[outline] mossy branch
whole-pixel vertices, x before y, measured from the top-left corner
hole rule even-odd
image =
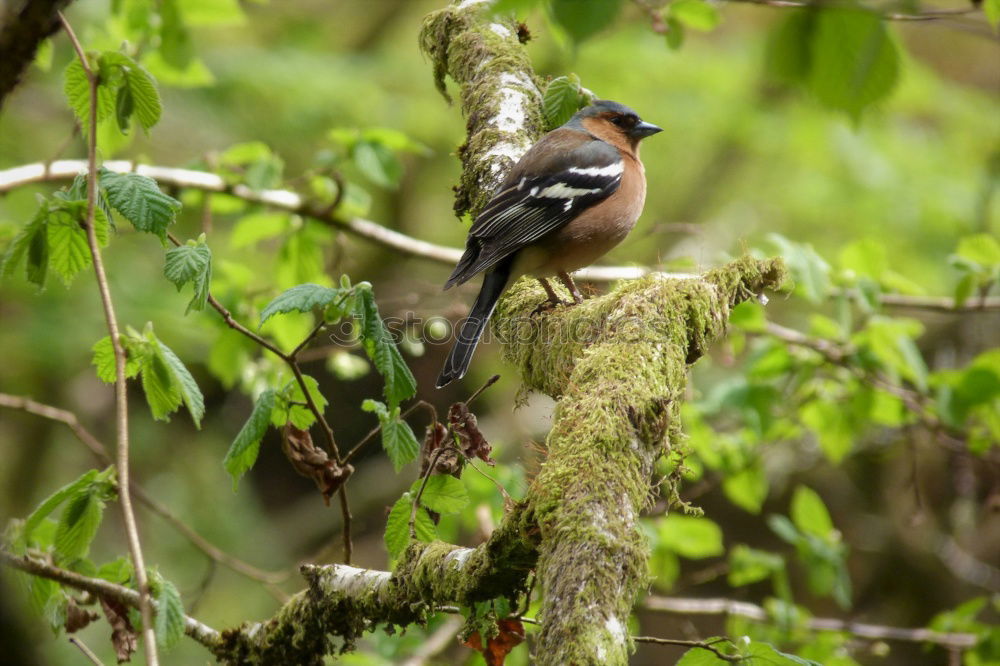
[[[476,213],[483,207],[511,167],[544,132],[545,125],[541,107],[542,97],[538,81],[512,21],[488,16],[489,1],[465,1],[434,12],[425,19],[420,36],[421,49],[432,59],[436,86],[450,102],[444,79],[448,75],[461,87],[461,107],[467,121],[467,141],[459,150],[463,171],[456,193],[455,209],[457,214]]]
[[[352,650],[359,636],[380,624],[404,626],[414,623],[423,623],[435,607],[453,604],[463,606],[500,597],[515,599],[524,592],[527,574],[537,563],[537,529],[524,505],[516,505],[486,543],[472,549],[441,543],[411,543],[392,572],[369,570],[343,565],[305,565],[301,570],[310,587],[291,598],[270,620],[242,625],[223,632],[215,655],[225,663],[247,665],[294,664],[322,664],[324,655]]]
[[[648,549],[638,527],[638,517],[653,496],[652,471],[657,458],[669,452],[681,453],[682,439],[679,412],[686,386],[687,370],[725,330],[732,306],[780,285],[785,273],[780,260],[757,260],[745,257],[694,280],[676,280],[653,274],[622,285],[609,294],[537,317],[532,312],[546,297],[537,282],[525,278],[514,285],[500,303],[492,321],[505,358],[519,369],[525,386],[558,399],[553,426],[546,443],[548,456],[529,491],[529,506],[541,534],[537,575],[543,586],[543,626],[537,655],[541,664],[626,664],[631,647],[626,626],[637,592],[646,585]]]

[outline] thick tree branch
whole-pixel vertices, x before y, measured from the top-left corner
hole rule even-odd
[[[246,665],[291,664],[321,664],[324,655],[352,648],[359,637],[379,624],[405,625],[421,621],[439,605],[456,604],[465,606],[499,597],[515,598],[524,592],[526,576],[536,563],[537,533],[528,510],[517,504],[486,543],[472,549],[440,543],[411,543],[392,572],[366,570],[344,565],[303,565],[302,572],[309,584],[309,588],[296,595],[269,620],[247,624],[223,632],[217,656],[228,663]]]
[[[56,581],[64,585],[121,603],[132,608],[140,608],[140,596],[135,590],[101,579],[88,577],[26,556],[18,556],[0,548],[0,562],[10,567],[32,575]],[[214,652],[217,648],[220,638],[219,633],[210,627],[191,617],[185,616],[184,624],[186,634]],[[151,600],[152,606],[156,606],[155,600]]]
[[[955,632],[939,632],[924,628],[913,629],[871,624],[833,618],[810,617],[807,622],[808,628],[815,631],[842,631],[864,639],[930,643],[950,648],[968,649],[974,646],[980,638],[974,634]],[[752,603],[721,598],[683,598],[651,596],[645,598],[640,607],[646,610],[687,615],[732,615],[763,622],[771,618],[764,608]]]
[[[0,6],[0,109],[7,97],[19,82],[24,72],[32,63],[40,43],[57,32],[60,26],[59,11],[69,5],[72,0],[10,0]]]

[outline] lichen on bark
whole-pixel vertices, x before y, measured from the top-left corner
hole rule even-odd
[[[454,4],[432,13],[425,19],[420,35],[421,48],[432,60],[436,88],[450,101],[444,78],[449,76],[460,86],[461,108],[466,117],[467,141],[458,151],[463,167],[459,183],[456,187],[455,211],[460,216],[466,213],[474,215],[483,207],[511,167],[544,132],[540,87],[526,52],[518,39],[516,26],[510,20],[489,16],[489,2]]]

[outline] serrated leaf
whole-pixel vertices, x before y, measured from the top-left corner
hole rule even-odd
[[[116,379],[116,368],[113,345],[110,336],[105,336],[91,347],[94,354],[92,362],[96,369],[97,377],[104,383],[114,383]],[[126,377],[133,378],[138,374],[141,368],[141,359],[139,355],[130,351],[126,345],[126,365],[125,369]]]
[[[49,265],[59,276],[67,287],[75,275],[91,265],[91,255],[86,232],[75,215],[65,211],[51,213],[47,226],[49,255]]]
[[[269,319],[276,314],[281,314],[295,311],[309,313],[315,307],[328,305],[335,300],[346,296],[344,290],[308,283],[290,288],[275,298],[262,310],[259,325],[261,326]]]
[[[416,459],[420,446],[410,426],[400,418],[400,411],[398,407],[390,409],[384,404],[375,400],[367,399],[362,403],[362,410],[370,412],[374,412],[379,419],[381,428],[381,439],[383,447],[393,464],[395,470],[398,474],[402,467]]]
[[[21,532],[21,538],[28,542],[34,530],[40,525],[43,520],[62,504],[93,482],[99,473],[95,468],[88,471],[72,482],[60,488],[44,500],[39,505],[26,519]]]
[[[233,479],[233,489],[236,490],[239,480],[248,470],[252,468],[258,456],[260,443],[271,420],[271,414],[275,404],[275,390],[267,389],[258,396],[250,416],[237,435],[226,454],[223,463],[226,470]]]
[[[134,173],[116,173],[101,167],[99,178],[100,185],[106,195],[108,203],[134,226],[137,230],[155,234],[165,243],[167,228],[174,220],[182,204],[175,199],[161,192],[155,181],[150,178]]]
[[[193,285],[194,293],[186,311],[195,310],[203,310],[207,302],[212,274],[212,255],[211,251],[202,238],[196,243],[191,242],[171,249],[166,252],[164,274],[167,279],[174,283],[179,292],[187,282]]]
[[[134,114],[143,128],[147,131],[157,124],[162,114],[162,105],[153,75],[137,64],[126,69],[125,76],[126,87],[130,91],[133,102]]]
[[[115,114],[116,122],[120,131],[124,134],[129,134],[131,116],[134,110],[134,98],[128,86],[123,86],[118,89],[115,108]]]
[[[585,99],[581,91],[580,81],[578,76],[574,74],[554,78],[546,88],[543,99],[543,111],[548,129],[554,129],[564,124],[579,110]]]
[[[272,423],[279,428],[283,427],[286,423],[290,423],[301,430],[305,430],[312,426],[317,420],[315,415],[306,403],[305,394],[296,380],[292,380],[284,388],[282,392],[283,396],[272,415]],[[329,402],[319,389],[318,381],[311,376],[303,375],[303,380],[318,411],[322,413]]]
[[[157,643],[168,650],[176,645],[184,635],[184,609],[180,594],[176,587],[170,581],[160,578],[155,597],[157,607],[154,625]]]
[[[459,479],[447,474],[434,474],[429,477],[423,491],[420,496],[420,503],[428,509],[440,514],[453,514],[461,512],[469,503],[470,498],[463,482]],[[418,478],[410,488],[410,493],[416,493],[424,481]]]
[[[33,242],[36,235],[41,234],[45,243],[47,243],[45,228],[48,212],[48,202],[42,202],[32,219],[22,227],[18,233],[10,242],[5,249],[3,256],[0,260],[0,281],[12,274],[25,256]]]
[[[162,360],[170,379],[170,385],[174,388],[188,410],[196,427],[200,429],[201,420],[204,415],[204,401],[203,396],[196,382],[184,364],[171,349],[159,340],[150,332],[147,336],[152,354]]]
[[[717,657],[712,651],[702,648],[691,648],[682,655],[680,659],[676,662],[676,666],[721,666],[732,663],[732,661],[728,661]],[[727,640],[714,637],[705,640],[704,642],[711,644],[724,653],[732,652],[732,650],[724,650],[727,646]]]
[[[750,646],[745,655],[746,662],[753,663],[769,664],[767,666],[823,666],[818,662],[779,651],[772,644],[755,641]]]
[[[621,0],[551,0],[550,10],[555,21],[564,28],[574,42],[581,42],[595,34],[611,24],[617,16],[622,4]]]
[[[379,314],[370,286],[356,285],[355,315],[359,321],[359,336],[366,353],[385,381],[384,394],[390,408],[394,407],[402,401],[416,394],[416,381],[400,353],[390,333],[385,326]]]
[[[64,73],[64,91],[67,101],[83,128],[89,126],[90,104],[90,94],[89,83],[82,65],[75,57],[67,67]],[[104,83],[99,83],[98,87],[97,122],[101,121],[110,116],[114,109],[115,97],[115,91],[111,89]]]
[[[86,556],[90,545],[100,525],[103,514],[104,502],[89,484],[76,492],[68,501],[60,517],[54,541],[55,551],[62,561],[71,561]]]
[[[410,540],[409,529],[409,521],[412,509],[413,496],[408,491],[394,503],[387,519],[384,541],[391,558],[396,558],[404,551]],[[425,542],[431,542],[437,538],[436,529],[427,511],[422,507],[417,507],[414,528],[417,540]]]

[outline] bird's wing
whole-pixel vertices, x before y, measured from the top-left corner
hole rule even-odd
[[[500,189],[481,212],[470,229],[466,252],[445,287],[466,281],[478,272],[490,269],[498,262],[566,224],[588,208],[607,198],[619,188],[624,170],[624,163],[618,150],[604,142],[576,132],[558,131],[549,134],[529,151],[514,168]]]

